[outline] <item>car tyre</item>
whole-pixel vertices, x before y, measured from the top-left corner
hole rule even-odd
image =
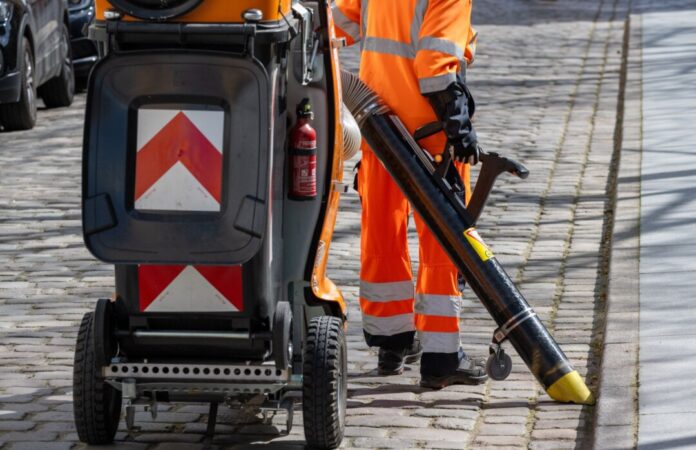
[[[34,57],[29,40],[25,37],[22,42],[22,48],[21,52],[22,56],[20,69],[21,73],[21,92],[19,101],[15,103],[0,104],[0,122],[6,131],[21,130],[27,130],[33,128],[36,122],[37,111],[36,98],[36,89],[34,75]]]
[[[61,66],[61,70],[59,74],[49,80],[39,88],[38,92],[43,99],[45,105],[49,108],[71,106],[75,92],[75,79],[73,65],[69,32],[66,26],[63,24],[61,47],[62,45]]]

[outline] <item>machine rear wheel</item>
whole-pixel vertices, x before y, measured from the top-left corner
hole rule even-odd
[[[273,345],[272,349],[277,370],[286,370],[290,364],[292,352],[291,340],[292,326],[292,311],[289,303],[285,301],[277,303],[274,317],[273,338]]]
[[[342,320],[328,315],[311,318],[305,343],[303,362],[303,416],[305,436],[309,448],[320,449],[333,449],[339,446],[344,436],[347,393],[347,350]]]
[[[95,344],[94,313],[89,312],[84,315],[78,333],[75,352],[73,380],[73,404],[74,416],[77,432],[80,440],[89,444],[107,444],[112,442],[118,427],[122,407],[121,392],[105,382],[99,371],[101,367],[97,361]]]

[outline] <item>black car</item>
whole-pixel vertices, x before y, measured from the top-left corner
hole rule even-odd
[[[81,87],[85,86],[87,78],[92,67],[96,62],[98,58],[98,52],[96,43],[88,38],[88,26],[94,21],[95,11],[94,0],[68,0],[71,39],[73,63],[77,85]]]
[[[72,66],[67,3],[63,0],[0,0],[0,125],[6,130],[30,129],[35,125],[37,94],[41,97],[47,107],[69,106],[72,102],[74,93],[74,75]]]

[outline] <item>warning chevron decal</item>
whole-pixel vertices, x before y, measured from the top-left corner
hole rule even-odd
[[[222,110],[181,110],[140,108],[138,112],[136,170],[135,183],[135,208],[139,210],[162,211],[220,211],[222,176],[224,113]]]
[[[237,312],[243,310],[242,270],[240,266],[160,266],[140,265],[138,269],[140,304],[140,310],[144,312]]]

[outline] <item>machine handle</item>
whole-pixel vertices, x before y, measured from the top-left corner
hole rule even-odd
[[[466,209],[475,223],[482,212],[497,177],[503,172],[507,172],[522,179],[526,179],[530,172],[524,165],[512,159],[501,156],[495,152],[487,152],[480,150],[479,158],[481,165],[478,177],[470,200],[466,207]],[[432,175],[440,177],[447,180],[451,190],[463,193],[463,187],[457,173],[451,169],[450,163],[452,159],[450,151],[446,148],[442,154],[434,156],[432,160],[435,169]],[[431,122],[420,127],[414,133],[413,138],[417,142],[442,131],[443,127],[442,122]]]

